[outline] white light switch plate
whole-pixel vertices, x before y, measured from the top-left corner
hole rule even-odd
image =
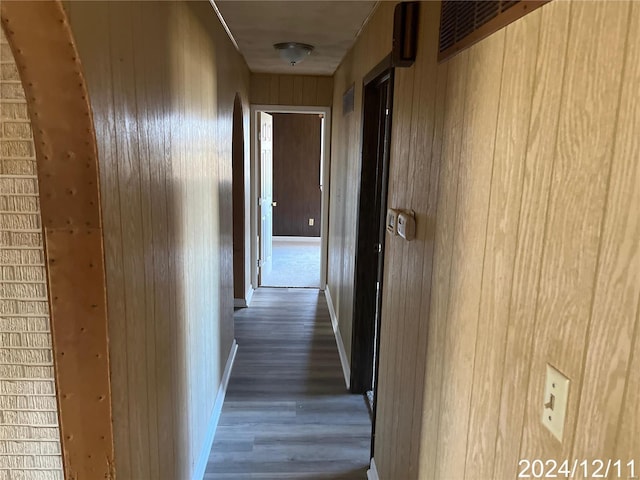
[[[569,379],[551,365],[547,365],[546,372],[546,377],[544,393],[544,397],[542,403],[542,422],[561,443],[562,441],[563,432],[566,414],[569,391]]]

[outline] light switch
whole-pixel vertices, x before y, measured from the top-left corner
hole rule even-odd
[[[308,225],[310,226],[314,226],[314,220],[313,218],[309,218]]]
[[[560,442],[562,442],[568,399],[570,380],[559,371],[550,365],[546,366],[546,378],[542,410],[542,422]]]

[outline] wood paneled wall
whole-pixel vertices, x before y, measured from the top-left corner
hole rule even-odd
[[[321,119],[319,115],[303,114],[277,114],[273,115],[273,199],[277,204],[273,211],[273,236],[290,236],[319,237],[321,220],[320,160],[321,150]],[[309,218],[314,218],[314,226],[309,225]]]
[[[4,30],[0,29],[0,330],[0,475],[9,478],[60,480],[64,479],[54,369],[54,359],[49,311],[46,268],[36,164],[36,154],[26,98],[15,61],[4,34]]]
[[[279,74],[251,73],[250,99],[252,104],[265,105],[310,106],[331,106],[333,99],[333,77],[327,76],[293,75]]]
[[[639,322],[640,278],[640,136],[639,6],[632,2],[550,2],[441,65],[437,63],[438,3],[422,3],[418,59],[412,68],[396,70],[389,206],[417,211],[418,238],[410,244],[397,237],[387,239],[378,412],[375,459],[381,479],[506,479],[518,476],[518,459],[617,459],[638,461],[640,417]],[[352,272],[344,265],[353,251],[350,230],[356,205],[347,193],[357,188],[358,133],[337,122],[334,131],[330,252],[330,288],[340,292],[340,324],[348,326]],[[568,413],[562,443],[541,425],[545,367],[549,362],[571,379]],[[335,109],[339,107],[340,91],[354,81],[359,88],[362,69],[353,68],[366,52],[377,52],[373,38],[385,35],[392,15],[380,9],[356,44],[356,60],[350,55],[336,73]]]
[[[232,183],[232,117],[234,97],[239,92],[248,113],[249,72],[243,60],[231,44],[208,2],[70,2],[66,4],[88,85],[99,148],[109,311],[116,469],[118,479],[191,479],[197,464],[208,457],[206,446],[212,411],[233,338],[232,231],[231,187]]]
[[[334,77],[331,159],[329,214],[329,237],[327,285],[330,291],[347,357],[351,355],[354,274],[361,157],[362,107],[362,78],[391,52],[393,8],[397,2],[381,2],[353,48],[346,56],[337,70]],[[342,112],[342,95],[355,83],[355,109],[344,116]]]

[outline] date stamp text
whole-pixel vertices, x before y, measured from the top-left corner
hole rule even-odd
[[[539,459],[521,459],[518,464],[519,468],[518,478],[540,478],[544,479],[559,478],[580,478],[591,479],[604,478],[640,480],[639,473],[637,469],[635,460],[607,459],[579,460],[566,460],[559,462],[554,459],[543,460]]]

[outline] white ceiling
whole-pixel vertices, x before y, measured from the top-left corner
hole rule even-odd
[[[358,33],[377,3],[376,1],[272,1],[216,0],[215,3],[252,71],[257,72],[300,74],[332,75],[341,61],[353,44]],[[306,59],[293,67],[281,59],[272,44],[291,41],[314,45],[315,49]]]

